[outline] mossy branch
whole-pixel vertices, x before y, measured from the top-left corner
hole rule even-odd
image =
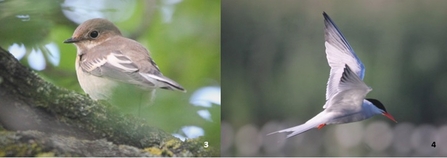
[[[54,85],[45,81],[28,68],[22,65],[7,51],[0,47],[0,128],[6,132],[0,132],[0,156],[35,156],[49,151],[57,156],[133,156],[125,152],[106,153],[100,151],[106,151],[112,149],[121,149],[122,145],[126,145],[126,150],[131,148],[135,151],[134,156],[211,156],[217,154],[214,149],[200,147],[200,143],[192,141],[183,142],[169,134],[157,128],[148,126],[143,120],[122,115],[113,107],[104,102],[93,101],[89,97]],[[46,143],[36,143],[40,146],[40,152],[19,153],[12,150],[11,145],[19,146],[31,150],[36,146],[30,145],[30,141],[22,142],[12,138],[25,137],[36,142],[48,142]],[[67,148],[58,147],[57,145],[66,145],[67,141],[57,142],[60,140],[72,140],[71,144],[77,142],[78,148],[73,147],[72,150],[62,150]],[[98,150],[92,155],[84,151],[87,145],[92,150]],[[109,146],[104,146],[104,143],[109,141]],[[54,139],[56,137],[61,139]],[[78,149],[82,151],[73,150]]]

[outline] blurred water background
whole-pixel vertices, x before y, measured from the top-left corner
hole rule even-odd
[[[426,1],[410,0],[406,1],[386,0],[342,0],[336,1],[308,0],[224,0],[222,4],[222,142],[221,150],[223,156],[447,156],[447,43],[447,1],[434,0]],[[319,130],[314,129],[285,141],[285,134],[266,136],[266,134],[281,129],[301,124],[320,112],[325,101],[325,91],[330,68],[327,63],[324,44],[324,35],[323,10],[327,13],[338,26],[366,67],[365,83],[374,89],[366,97],[379,99],[399,123],[395,123],[382,116],[376,116],[364,121],[347,124],[327,126]],[[433,141],[438,146],[432,147]]]

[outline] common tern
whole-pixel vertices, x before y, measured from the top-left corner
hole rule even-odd
[[[325,27],[325,44],[328,63],[331,68],[326,91],[326,102],[323,106],[324,110],[303,124],[289,128],[270,133],[268,135],[279,133],[288,133],[287,138],[300,134],[314,128],[320,129],[326,125],[347,123],[359,121],[381,114],[397,123],[393,116],[388,113],[382,103],[375,99],[365,98],[367,93],[369,93],[372,89],[363,82],[365,72],[365,68],[362,62],[357,56],[348,42],[344,37],[335,24],[325,12],[323,12]]]

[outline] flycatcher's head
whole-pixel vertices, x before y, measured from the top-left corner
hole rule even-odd
[[[95,46],[100,43],[105,41],[114,36],[121,36],[121,33],[117,27],[111,22],[105,19],[97,18],[93,19],[91,19],[86,21],[77,27],[71,38],[68,39],[63,42],[66,43],[74,43],[78,48],[79,49],[88,49]]]

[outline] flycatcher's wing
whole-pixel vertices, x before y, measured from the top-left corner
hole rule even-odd
[[[85,57],[81,59],[80,63],[79,63],[82,70],[96,76],[100,77],[104,77],[123,82],[133,84],[139,85],[152,88],[159,88],[184,91],[184,90],[179,84],[172,80],[162,75],[157,66],[150,57],[146,64],[151,64],[151,69],[146,69],[144,73],[134,62],[120,51],[114,51],[103,56],[97,56],[89,58],[88,54],[84,55]]]

